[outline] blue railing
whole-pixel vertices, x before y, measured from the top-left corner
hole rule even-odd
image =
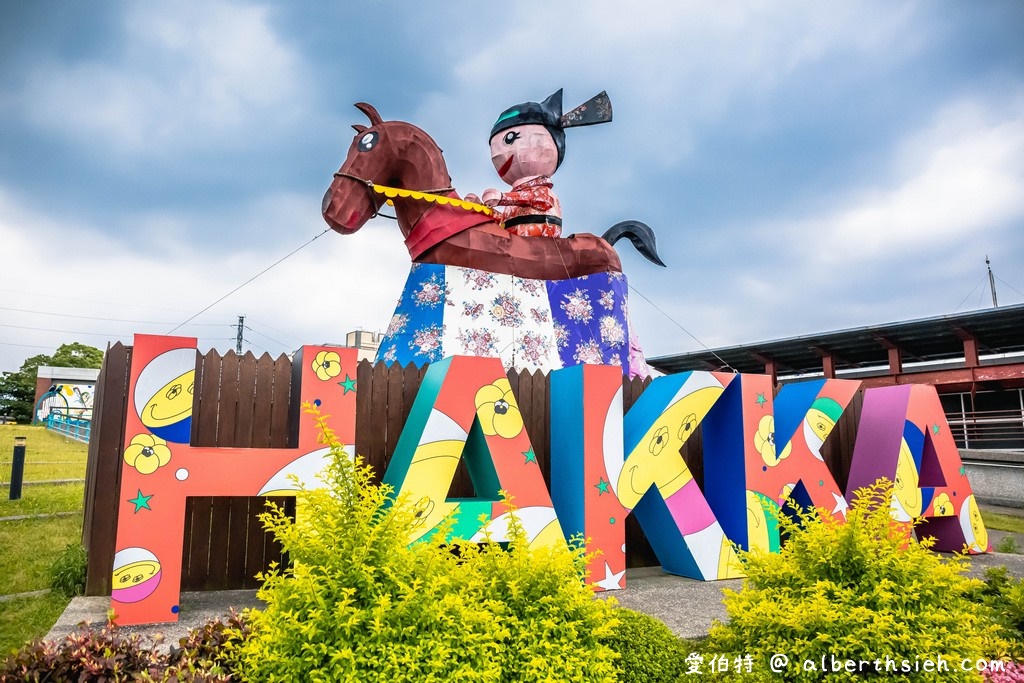
[[[88,443],[91,435],[92,409],[55,408],[50,411],[44,422],[47,429],[57,432],[81,442]]]

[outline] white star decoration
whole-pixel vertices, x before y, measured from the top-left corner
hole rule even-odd
[[[601,581],[594,582],[596,585],[606,590],[617,590],[623,588],[620,584],[626,570],[614,574],[606,561],[605,566],[605,578]]]
[[[836,504],[835,508],[833,509],[832,514],[840,513],[846,518],[846,511],[848,508],[848,504],[845,498],[834,492],[832,494],[835,500]]]

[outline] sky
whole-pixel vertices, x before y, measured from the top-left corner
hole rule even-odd
[[[384,118],[410,121],[430,133],[443,149],[455,187],[461,194],[505,187],[490,164],[489,129],[503,109],[563,89],[566,111],[606,89],[615,110],[611,124],[567,130],[565,160],[554,177],[567,232],[601,232],[623,219],[638,219],[653,227],[666,269],[645,262],[625,240],[617,246],[632,289],[630,315],[648,357],[967,311],[992,306],[984,259],[990,256],[1000,305],[1024,302],[1024,5],[1016,0],[976,2],[697,2],[663,1],[559,3],[245,2],[206,0],[174,3],[0,2],[0,371],[16,370],[25,358],[77,341],[102,348],[140,333],[194,336],[201,350],[234,348],[238,315],[245,315],[244,350],[277,355],[303,345],[342,341],[350,329],[385,330],[408,272],[410,260],[395,223],[375,218],[354,235],[325,234],[320,201],[364,117],[351,105],[371,102]]]

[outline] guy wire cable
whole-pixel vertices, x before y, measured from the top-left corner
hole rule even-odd
[[[206,307],[178,325],[166,333],[165,336],[171,334],[194,319],[241,289],[259,277],[309,245],[331,230],[331,228],[327,228],[308,241],[281,258],[244,282]]]

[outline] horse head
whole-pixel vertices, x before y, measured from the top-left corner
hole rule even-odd
[[[371,126],[358,124],[352,125],[356,132],[345,160],[324,196],[322,211],[325,220],[331,228],[343,234],[352,234],[378,213],[385,200],[384,196],[374,192],[372,188],[377,185],[424,191],[450,190],[450,178],[440,149],[428,134],[414,125],[400,121],[384,121],[372,105],[359,102],[356,107],[368,117]],[[406,235],[426,208],[422,205],[411,202],[396,202],[396,212],[402,232]]]

